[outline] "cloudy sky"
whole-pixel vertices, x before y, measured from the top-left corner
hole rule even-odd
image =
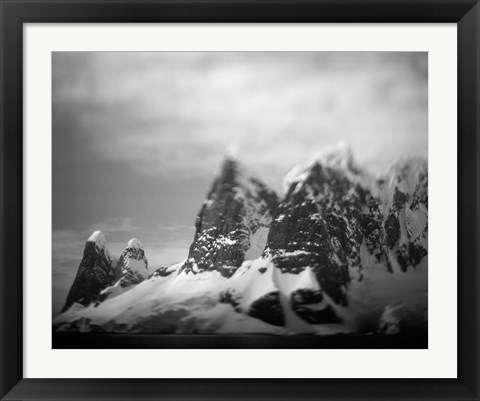
[[[100,229],[106,234],[109,251],[118,256],[130,238],[137,237],[143,243],[152,269],[185,259],[194,232],[193,223],[214,175],[226,152],[234,150],[239,160],[280,193],[282,178],[294,165],[308,159],[319,151],[342,141],[349,142],[356,160],[374,173],[381,173],[394,158],[412,154],[427,156],[427,53],[359,52],[150,52],[57,52],[52,54],[53,150],[53,315],[61,308],[82,256],[84,243],[93,230]]]

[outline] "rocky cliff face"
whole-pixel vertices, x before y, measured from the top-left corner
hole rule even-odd
[[[106,246],[106,241],[103,233],[99,231],[95,231],[87,241],[84,250],[83,257],[78,269],[77,274],[67,297],[65,305],[62,311],[66,310],[74,303],[78,303],[86,306],[97,299],[101,291],[106,287],[112,284],[115,279],[115,274],[110,256]]]
[[[332,153],[322,155],[304,168],[297,168],[285,179],[286,194],[277,211],[270,232],[267,244],[267,252],[274,256],[273,261],[278,268],[287,272],[300,272],[308,266],[312,267],[323,290],[332,297],[335,302],[345,305],[347,301],[344,289],[350,280],[350,270],[361,270],[361,264],[359,248],[362,241],[360,218],[367,191],[361,186],[362,174],[355,166],[347,149],[339,149]]]
[[[132,238],[128,243],[126,248],[120,257],[116,267],[116,280],[118,280],[121,287],[126,288],[138,284],[149,277],[148,266],[148,262],[142,245],[138,239]]]
[[[134,238],[128,242],[126,249],[122,253],[117,263],[115,270],[115,275],[114,284],[105,288],[101,291],[100,295],[96,301],[96,306],[108,298],[112,298],[119,295],[128,289],[140,283],[149,277],[148,262],[141,242],[138,239]]]
[[[312,267],[322,290],[338,304],[348,305],[348,285],[353,280],[362,281],[365,267],[381,263],[388,271],[413,269],[427,253],[428,213],[428,176],[426,162],[412,159],[395,164],[383,178],[376,179],[357,167],[348,148],[342,146],[322,154],[304,167],[294,169],[285,180],[286,193],[277,210],[270,229],[265,253],[272,255],[275,266],[285,272],[296,273],[303,271],[308,266]]]
[[[380,203],[383,212],[386,243],[388,251],[388,268],[391,269],[397,263],[399,268],[404,272],[418,265],[423,257],[427,254],[428,246],[428,166],[426,160],[410,159],[394,164],[383,180],[378,181]]]
[[[189,255],[182,269],[187,272],[197,273],[199,272],[217,270],[225,277],[230,277],[245,259],[254,259],[260,256],[264,248],[270,224],[278,203],[277,195],[265,186],[262,182],[255,178],[248,176],[234,159],[227,158],[224,163],[207,196],[196,219],[195,226],[196,230],[194,239],[189,251]]]

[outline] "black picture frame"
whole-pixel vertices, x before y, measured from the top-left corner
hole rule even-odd
[[[298,0],[108,0],[0,0],[1,25],[0,62],[1,71],[0,200],[0,303],[0,397],[5,400],[70,399],[83,400],[116,399],[207,400],[317,400],[338,399],[479,400],[479,253],[478,249],[479,207],[479,182],[480,40],[480,6],[478,0]],[[458,379],[452,379],[220,379],[29,379],[23,377],[23,161],[23,23],[96,23],[197,22],[249,23],[374,22],[393,23],[400,22],[457,23],[458,32],[458,290]]]

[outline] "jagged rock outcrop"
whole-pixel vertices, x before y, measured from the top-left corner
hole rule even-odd
[[[148,262],[141,242],[137,239],[133,237],[128,243],[126,248],[120,257],[116,269],[116,280],[120,281],[120,287],[125,288],[137,284],[148,278],[149,274],[148,269]]]
[[[224,277],[230,277],[245,259],[254,259],[260,256],[265,246],[269,227],[278,204],[277,195],[259,180],[246,174],[236,161],[228,157],[224,162],[220,173],[215,180],[201,209],[196,219],[195,226],[196,230],[194,239],[189,251],[189,255],[182,269],[188,272],[197,273],[203,271],[218,270]]]
[[[286,194],[279,206],[270,228],[265,254],[271,254],[276,267],[286,272],[301,272],[308,266],[312,267],[322,290],[338,304],[348,305],[347,288],[351,280],[362,280],[364,267],[373,264],[382,264],[391,272],[394,268],[404,271],[419,264],[422,257],[427,254],[428,209],[428,176],[426,162],[418,159],[411,159],[395,164],[383,178],[377,179],[363,171],[356,165],[348,147],[342,146],[319,155],[307,165],[293,170],[285,180]]]
[[[327,304],[324,300],[323,292],[320,290],[302,289],[304,288],[292,292],[289,301],[292,309],[298,317],[311,324],[337,324],[341,323],[341,320],[335,312],[331,305]],[[323,305],[320,309],[319,305]]]
[[[259,319],[276,326],[284,326],[285,322],[284,312],[282,308],[280,299],[281,295],[278,291],[274,291],[264,295],[258,299],[254,301],[250,307],[248,314],[251,316]]]
[[[140,283],[149,277],[148,262],[141,242],[138,239],[134,238],[127,243],[126,249],[122,252],[115,269],[115,282],[113,285],[103,289],[97,301],[97,305],[105,300],[105,299],[117,296],[129,288]]]
[[[403,272],[418,265],[428,251],[428,168],[426,160],[418,159],[408,159],[392,165],[384,180],[378,183],[383,214],[387,217],[384,224],[385,234],[388,242],[390,269],[392,263],[397,262]],[[389,195],[384,197],[385,192]]]
[[[174,273],[175,273],[175,270],[170,269],[170,267],[168,266],[161,266],[161,267],[155,270],[150,277],[165,277],[169,276]]]
[[[69,292],[64,306],[62,312],[68,310],[73,303],[79,303],[85,306],[96,300],[103,289],[113,283],[115,279],[115,272],[112,266],[112,260],[106,247],[106,242],[104,234],[100,231],[95,231],[87,241],[85,245],[83,256],[74,281]]]

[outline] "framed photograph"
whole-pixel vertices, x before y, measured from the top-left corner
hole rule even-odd
[[[1,0],[1,161],[1,399],[31,399],[423,399],[478,400],[478,236],[480,7],[476,1],[388,2],[227,2],[39,1],[33,3]]]

